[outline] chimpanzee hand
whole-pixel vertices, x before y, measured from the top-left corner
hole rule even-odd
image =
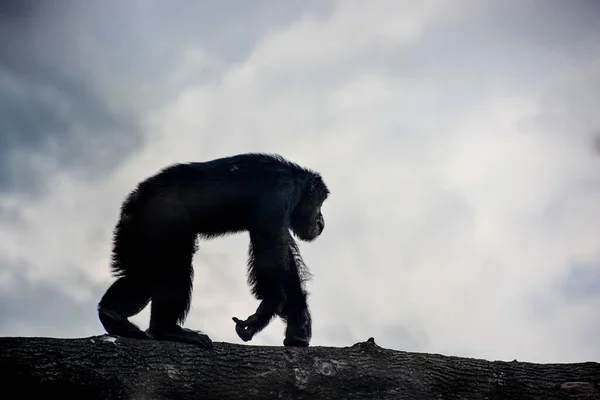
[[[244,342],[249,341],[252,339],[257,330],[257,319],[256,314],[251,315],[248,319],[244,321],[241,320],[236,317],[231,318],[236,324],[235,330],[238,335]]]

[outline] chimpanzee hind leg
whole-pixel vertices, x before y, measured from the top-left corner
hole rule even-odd
[[[108,334],[140,339],[149,339],[148,335],[134,324],[129,321],[128,318],[139,313],[147,305],[150,300],[152,289],[151,284],[144,278],[134,274],[130,274],[120,278],[111,285],[102,298],[98,306],[98,312],[100,321]]]
[[[193,271],[192,260],[195,248],[195,236],[182,237],[181,235],[173,235],[169,238],[164,237],[160,252],[153,261],[156,280],[152,297],[150,326],[148,332],[154,339],[159,340],[182,342],[193,344],[206,348],[212,348],[212,341],[206,334],[181,327],[186,317],[190,307],[193,278]]]

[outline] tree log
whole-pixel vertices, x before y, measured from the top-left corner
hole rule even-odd
[[[215,349],[206,350],[187,344],[158,341],[142,341],[104,335],[78,339],[34,338],[0,338],[0,379],[3,399],[59,396],[80,399],[221,399],[503,399],[600,399],[600,364],[592,362],[569,364],[541,364],[493,361],[397,351],[382,348],[376,345],[373,339],[344,348],[323,347],[293,348],[239,345],[215,342]]]

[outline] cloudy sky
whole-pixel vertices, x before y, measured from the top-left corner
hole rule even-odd
[[[249,151],[274,152],[321,172],[332,192],[324,207],[327,227],[319,241],[299,244],[314,278],[310,285],[314,345],[346,346],[373,336],[381,347],[492,359],[543,362],[600,361],[600,3],[593,0],[522,0],[515,2],[473,0],[370,1],[351,0],[163,1],[5,1],[0,2],[0,336],[80,337],[104,333],[94,307],[112,280],[108,268],[112,232],[122,200],[138,181],[175,162],[207,160]],[[258,306],[246,286],[245,265],[248,236],[239,235],[203,243],[196,257],[193,305],[186,326],[206,331],[215,341],[239,342],[231,316],[246,317]],[[284,324],[276,320],[250,344],[282,345]],[[132,319],[146,329],[149,313],[147,309]]]

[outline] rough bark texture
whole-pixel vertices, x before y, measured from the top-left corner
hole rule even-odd
[[[321,347],[295,348],[252,346],[216,343],[214,350],[203,350],[194,346],[168,342],[142,341],[106,336],[78,339],[32,338],[0,338],[0,379],[3,399],[49,397],[88,399],[319,399],[600,399],[600,364],[591,362],[574,364],[536,364],[517,362],[491,362],[483,360],[404,352],[384,349],[376,345],[373,339],[344,348]]]

